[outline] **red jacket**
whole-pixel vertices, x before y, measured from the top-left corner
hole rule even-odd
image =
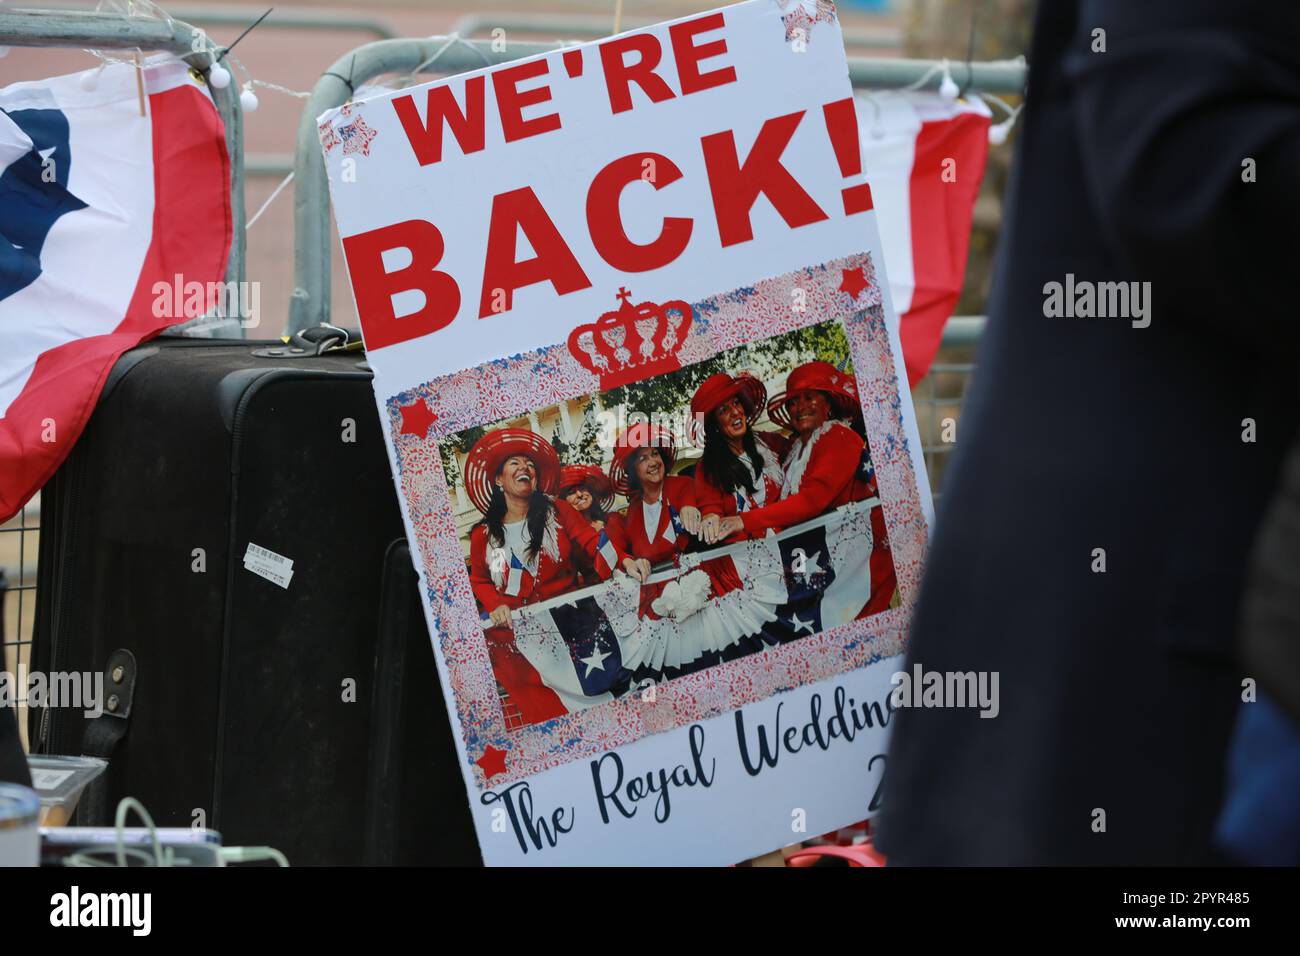
[[[502,569],[494,579],[489,561],[488,528],[482,524],[474,527],[470,536],[470,580],[476,598],[483,609],[490,612],[503,604],[513,609],[559,595],[578,586],[578,576],[573,559],[580,553],[591,563],[600,579],[607,579],[622,560],[624,554],[609,536],[605,538],[602,546],[602,533],[597,531],[565,501],[555,500],[554,504],[553,539],[548,549],[546,541],[536,559],[536,573],[526,570],[518,575],[518,594],[507,593],[511,586],[508,566]]]
[[[664,480],[658,526],[652,543],[645,532],[641,495],[634,493],[624,514],[611,515],[607,528],[620,553],[658,563],[673,560],[691,541],[685,531],[671,528],[671,510],[679,513],[684,507],[696,507],[694,483],[689,477],[669,476]]]
[[[787,497],[783,500],[740,515],[745,531],[751,535],[761,535],[770,529],[779,530],[807,521],[843,504],[874,496],[874,479],[862,478],[864,439],[844,423],[832,421],[815,438],[796,491],[785,488]],[[799,442],[795,441],[787,452],[786,473],[791,474],[790,457],[798,452]]]
[[[741,511],[735,492],[725,492],[705,473],[701,464],[696,464],[694,478],[694,489],[697,505],[702,515],[734,516]],[[755,436],[758,441],[760,453],[766,453],[774,458],[777,470],[790,444],[790,439],[775,432],[756,432]],[[784,477],[777,478],[769,474],[761,478],[764,505],[777,502],[783,487]],[[727,543],[753,536],[744,532],[739,532],[727,538]],[[748,468],[749,463],[747,454],[744,460]],[[746,510],[755,510],[747,503]]]

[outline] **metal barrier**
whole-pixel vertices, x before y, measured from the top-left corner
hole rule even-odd
[[[481,32],[505,31],[503,36],[516,33],[588,40],[596,39],[609,35],[613,26],[613,17],[512,14],[470,14],[458,20],[452,31],[468,39]],[[893,28],[880,28],[872,30],[844,30],[843,34],[846,48],[877,49],[896,49],[901,46],[903,38],[900,30]],[[659,20],[626,19],[621,22],[622,31],[630,31],[655,25]]]
[[[3,647],[0,669],[16,678],[20,672],[30,667],[37,582],[36,573],[39,543],[40,500],[39,495],[11,520],[0,527],[0,635]],[[22,707],[26,688],[11,682],[6,689],[12,697],[0,705]],[[26,721],[20,717],[19,724],[22,739],[26,745]]]
[[[325,168],[319,145],[316,117],[327,110],[344,105],[360,85],[384,74],[456,73],[560,49],[567,44],[509,41],[496,50],[491,41],[467,40],[454,36],[378,41],[359,47],[338,60],[320,77],[306,103],[298,130],[294,168],[295,188],[295,227],[294,284],[286,331],[289,335],[332,320],[330,295],[331,233]],[[944,62],[928,60],[849,58],[849,75],[854,87],[877,89],[937,89],[942,82]],[[1023,58],[1011,61],[946,64],[957,84],[975,91],[1017,93],[1025,87],[1026,67]]]
[[[939,351],[927,375],[911,390],[927,473],[936,503],[939,498],[949,458],[956,445],[958,427],[974,366],[975,352],[983,333],[986,320],[983,316],[952,316],[945,327]]]
[[[257,29],[297,29],[365,33],[381,39],[395,38],[399,35],[395,27],[381,18],[328,10],[279,7],[273,15],[262,22]],[[230,27],[242,30],[265,12],[265,6],[222,3],[219,7],[200,4],[175,4],[168,2],[165,7],[168,13],[190,24]],[[52,10],[78,10],[77,6],[53,0],[44,0]]]

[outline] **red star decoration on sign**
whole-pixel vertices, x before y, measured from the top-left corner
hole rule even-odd
[[[343,144],[343,154],[358,153],[364,156],[369,155],[371,141],[377,136],[377,131],[369,127],[361,117],[357,117],[351,123],[337,127],[337,133]]]
[[[400,434],[411,434],[421,438],[426,437],[428,429],[439,417],[430,410],[423,399],[417,399],[409,404],[400,406],[402,422]]]
[[[475,763],[481,768],[488,779],[505,772],[505,765],[506,751],[498,749],[488,744],[483,754]]]
[[[838,290],[848,293],[855,300],[864,289],[871,287],[865,276],[862,267],[858,266],[854,269],[842,269],[842,281]]]

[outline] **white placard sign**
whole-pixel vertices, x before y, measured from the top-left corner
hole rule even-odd
[[[375,380],[375,390],[481,851],[488,864],[730,864],[871,816],[884,765],[891,690],[923,561],[930,502],[883,265],[836,13],[830,2],[756,1],[347,104],[319,121],[334,208]]]

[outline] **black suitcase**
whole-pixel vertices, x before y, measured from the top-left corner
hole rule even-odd
[[[128,353],[116,364],[81,440],[43,493],[34,670],[104,672],[107,710],[93,720],[67,706],[32,711],[33,751],[109,756],[104,783],[84,795],[77,823],[105,826],[122,795],[139,798],[159,826],[207,826],[221,831],[226,845],[274,845],[294,864],[392,862],[405,838],[426,862],[478,862],[467,804],[407,551],[392,546],[404,534],[363,353],[345,350],[293,352],[279,343],[163,339]],[[287,588],[244,567],[250,543],[293,561]]]
[[[418,865],[427,864],[482,865],[462,777],[459,773],[448,712],[441,691],[408,543],[404,537],[392,543],[385,558],[380,610],[381,629],[376,658],[375,685],[383,691],[374,695],[367,815],[367,863]]]

